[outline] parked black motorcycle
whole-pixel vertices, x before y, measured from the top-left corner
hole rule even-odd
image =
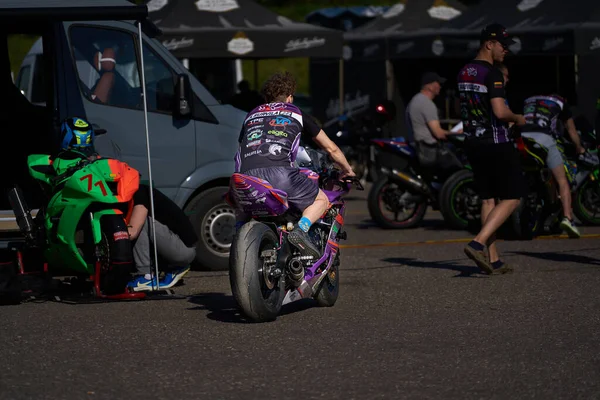
[[[371,151],[371,139],[383,136],[388,123],[395,117],[395,105],[391,102],[382,102],[373,109],[365,109],[342,114],[330,122],[325,124],[323,128],[328,135],[338,146],[345,156],[352,168],[358,178],[364,181],[371,180],[378,174],[372,170],[370,161]]]
[[[562,217],[562,205],[558,193],[558,185],[551,171],[545,163],[547,150],[533,140],[526,137],[522,137],[515,131],[517,147],[520,151],[523,167],[529,190],[527,197],[522,199],[519,206],[508,221],[510,230],[517,240],[529,240],[537,236],[545,234],[558,234],[562,232],[560,225]],[[557,145],[566,161],[566,167],[567,177],[571,186],[573,211],[579,220],[587,224],[593,224],[600,219],[600,196],[599,167],[597,163],[589,164],[578,160],[572,143],[561,137],[557,141]]]
[[[415,227],[422,221],[428,206],[438,211],[440,197],[442,193],[446,196],[453,196],[462,195],[462,192],[444,190],[444,183],[451,179],[457,174],[461,174],[461,178],[470,173],[466,156],[462,150],[464,135],[448,135],[449,143],[447,147],[458,158],[456,163],[446,168],[430,168],[422,166],[419,162],[415,145],[406,142],[404,138],[382,139],[375,139],[371,142],[378,147],[377,156],[371,161],[382,175],[373,185],[368,195],[368,206],[371,217],[380,227],[391,229],[403,229]],[[479,219],[480,205],[475,204],[471,209],[466,209],[461,215],[467,226],[478,223]],[[477,203],[471,181],[462,185],[464,196],[468,201]]]

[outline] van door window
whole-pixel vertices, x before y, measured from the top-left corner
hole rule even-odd
[[[32,82],[31,99],[29,100],[33,103],[46,103],[46,91],[45,80],[44,61],[43,56],[37,54],[35,63],[36,67],[34,70]]]
[[[97,103],[124,108],[141,108],[141,96],[135,45],[132,35],[121,30],[82,26],[73,26],[69,32],[81,90],[86,98]]]
[[[148,102],[147,106],[149,111],[161,112],[165,113],[172,114],[174,101],[175,73],[144,43],[144,70],[146,85],[146,93],[148,98]]]
[[[172,114],[174,105],[176,107],[175,96],[175,86],[177,78],[176,74],[148,45],[144,44],[144,69],[146,84],[146,91],[148,98],[148,110],[151,111]],[[217,124],[218,121],[201,101],[196,94],[194,94],[193,119]]]

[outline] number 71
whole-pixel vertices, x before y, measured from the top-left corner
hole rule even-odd
[[[107,196],[107,192],[104,185],[103,181],[97,181],[96,183],[92,184],[92,174],[88,174],[79,179],[81,180],[80,181],[88,180],[88,192],[92,191],[93,186],[99,186],[101,191],[102,191],[103,196]]]

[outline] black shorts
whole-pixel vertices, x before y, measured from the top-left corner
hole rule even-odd
[[[317,182],[308,178],[308,176],[300,172],[297,168],[289,167],[281,167],[255,168],[241,173],[252,176],[268,181],[275,189],[284,190],[288,196],[288,204],[302,212],[309,206],[313,204],[318,194],[319,188]]]
[[[472,140],[465,143],[468,160],[473,170],[475,183],[478,193],[481,199],[519,199],[526,196],[528,191],[527,185],[524,177],[519,153],[512,143],[480,143]]]

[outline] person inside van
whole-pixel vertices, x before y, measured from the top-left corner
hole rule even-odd
[[[177,284],[190,269],[189,265],[195,258],[197,237],[194,229],[189,219],[175,203],[160,191],[153,188],[155,220],[154,221],[157,251],[161,266],[167,264],[167,268],[161,268],[165,273],[163,278],[158,280],[158,289],[164,289],[170,288]],[[152,232],[149,227],[152,223],[150,212],[150,191],[148,185],[140,184],[138,191],[134,194],[133,201],[134,207],[129,221],[128,230],[133,246],[133,254],[137,272],[128,285],[133,291],[149,291],[157,287],[156,280],[152,279],[151,261],[154,257],[151,253]],[[73,149],[85,154],[90,160],[102,157],[96,152],[94,145],[94,132],[90,124],[82,118],[72,117],[65,120],[61,126],[61,132],[62,140],[60,146],[61,151]]]
[[[112,48],[107,48],[101,52],[97,52],[94,56],[93,65],[98,71],[100,73],[100,77],[92,91],[91,99],[106,104],[109,102],[115,82],[115,74],[114,69],[116,65],[115,52]]]

